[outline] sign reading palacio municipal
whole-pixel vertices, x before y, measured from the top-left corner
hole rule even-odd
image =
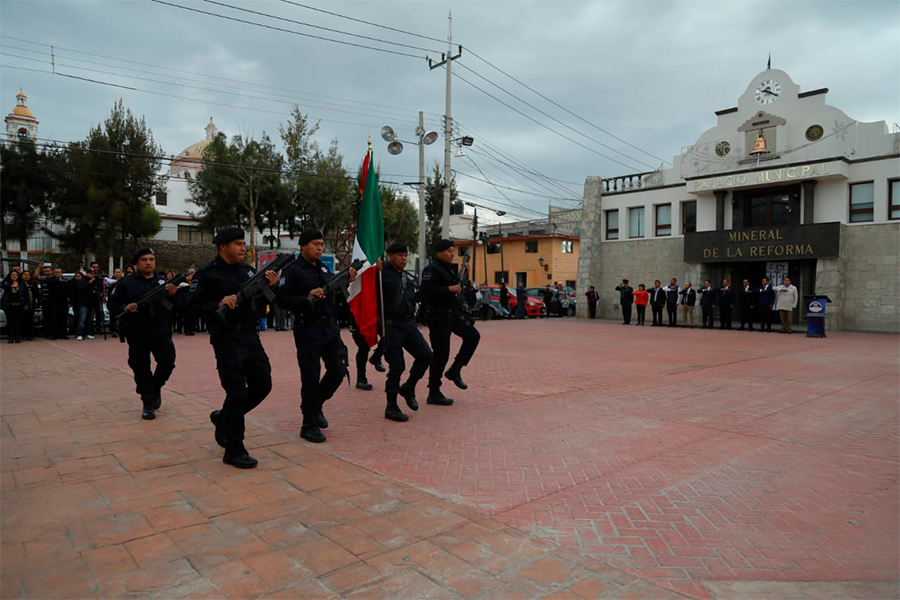
[[[742,173],[688,181],[689,190],[693,192],[708,191],[747,186],[751,186],[818,178],[840,175],[835,170],[835,165],[827,163],[814,164],[785,167],[747,173]]]
[[[840,249],[840,222],[807,225],[767,227],[750,229],[696,232],[684,235],[684,261],[689,262],[723,262],[797,259],[838,257]]]

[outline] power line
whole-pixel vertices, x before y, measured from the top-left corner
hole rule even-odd
[[[515,202],[502,192],[501,187],[495,184],[490,180],[477,163],[470,157],[466,156],[467,159],[492,186],[511,204],[525,210],[534,210],[523,206]]]
[[[475,57],[494,69],[511,79],[555,106],[588,125],[642,153],[668,164],[672,164],[671,161],[665,160],[642,149],[598,126],[585,119],[541,93],[485,59],[475,52],[470,47],[465,46],[466,50]]]
[[[247,24],[272,30],[335,43],[390,54],[418,59],[422,59],[424,57],[408,53],[361,44],[300,32],[271,25],[268,25],[247,20],[175,4],[161,0],[149,0],[152,2],[196,13],[215,17],[236,22]]]
[[[201,77],[269,89],[289,92],[293,94],[312,96],[334,101],[335,100],[356,105],[361,104],[356,100],[348,99],[281,87],[262,84],[241,80],[217,76],[137,61],[130,60],[112,56],[82,51],[70,48],[35,42],[3,34],[0,34],[0,38],[4,38],[20,42],[82,55],[89,56],[168,71],[189,75],[193,78],[186,80],[195,81],[195,77]],[[417,111],[412,109],[375,103],[366,101],[366,106],[374,106],[394,110],[401,113],[412,113]],[[431,116],[436,117],[442,116],[435,113],[424,113]],[[90,62],[85,60],[68,57],[83,62]],[[438,123],[440,119],[429,119]],[[177,78],[170,75],[163,75],[172,78]],[[32,50],[33,53],[39,53]]]
[[[540,194],[530,191],[494,183],[485,179],[480,178],[473,175],[455,170],[455,173],[463,176],[490,184],[496,187],[498,186],[508,190],[539,196],[544,198],[560,200],[567,200],[569,199],[556,196],[552,196],[544,194]]]
[[[525,171],[497,158],[489,153],[478,151],[473,148],[469,148],[470,151],[477,155],[497,163],[497,164],[506,166],[508,168],[498,167],[515,176],[524,177],[546,191],[553,193],[557,193],[558,191],[542,183],[539,179],[535,179]]]

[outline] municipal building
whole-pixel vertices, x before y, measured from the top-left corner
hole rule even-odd
[[[716,124],[674,159],[672,168],[611,178],[587,177],[585,185],[578,268],[579,316],[588,316],[583,294],[593,285],[600,294],[599,316],[610,318],[620,314],[616,285],[625,277],[636,290],[639,282],[651,287],[656,278],[666,285],[672,276],[699,289],[706,278],[718,286],[726,277],[737,290],[745,277],[756,287],[765,275],[777,285],[788,275],[802,295],[821,294],[829,297],[825,330],[900,332],[900,134],[881,122],[862,123],[827,103],[828,88],[802,90],[785,71],[767,69],[752,79],[735,106],[715,110]],[[802,301],[793,318],[798,325],[806,322]]]

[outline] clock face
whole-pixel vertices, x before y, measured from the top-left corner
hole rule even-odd
[[[780,82],[775,79],[767,79],[758,86],[755,92],[755,98],[758,103],[764,105],[770,104],[779,99],[781,92]]]

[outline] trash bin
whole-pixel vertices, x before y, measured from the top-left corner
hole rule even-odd
[[[807,337],[813,337],[817,338],[826,337],[825,332],[825,320],[826,308],[831,299],[824,295],[809,295],[804,297],[806,309],[807,333]]]

